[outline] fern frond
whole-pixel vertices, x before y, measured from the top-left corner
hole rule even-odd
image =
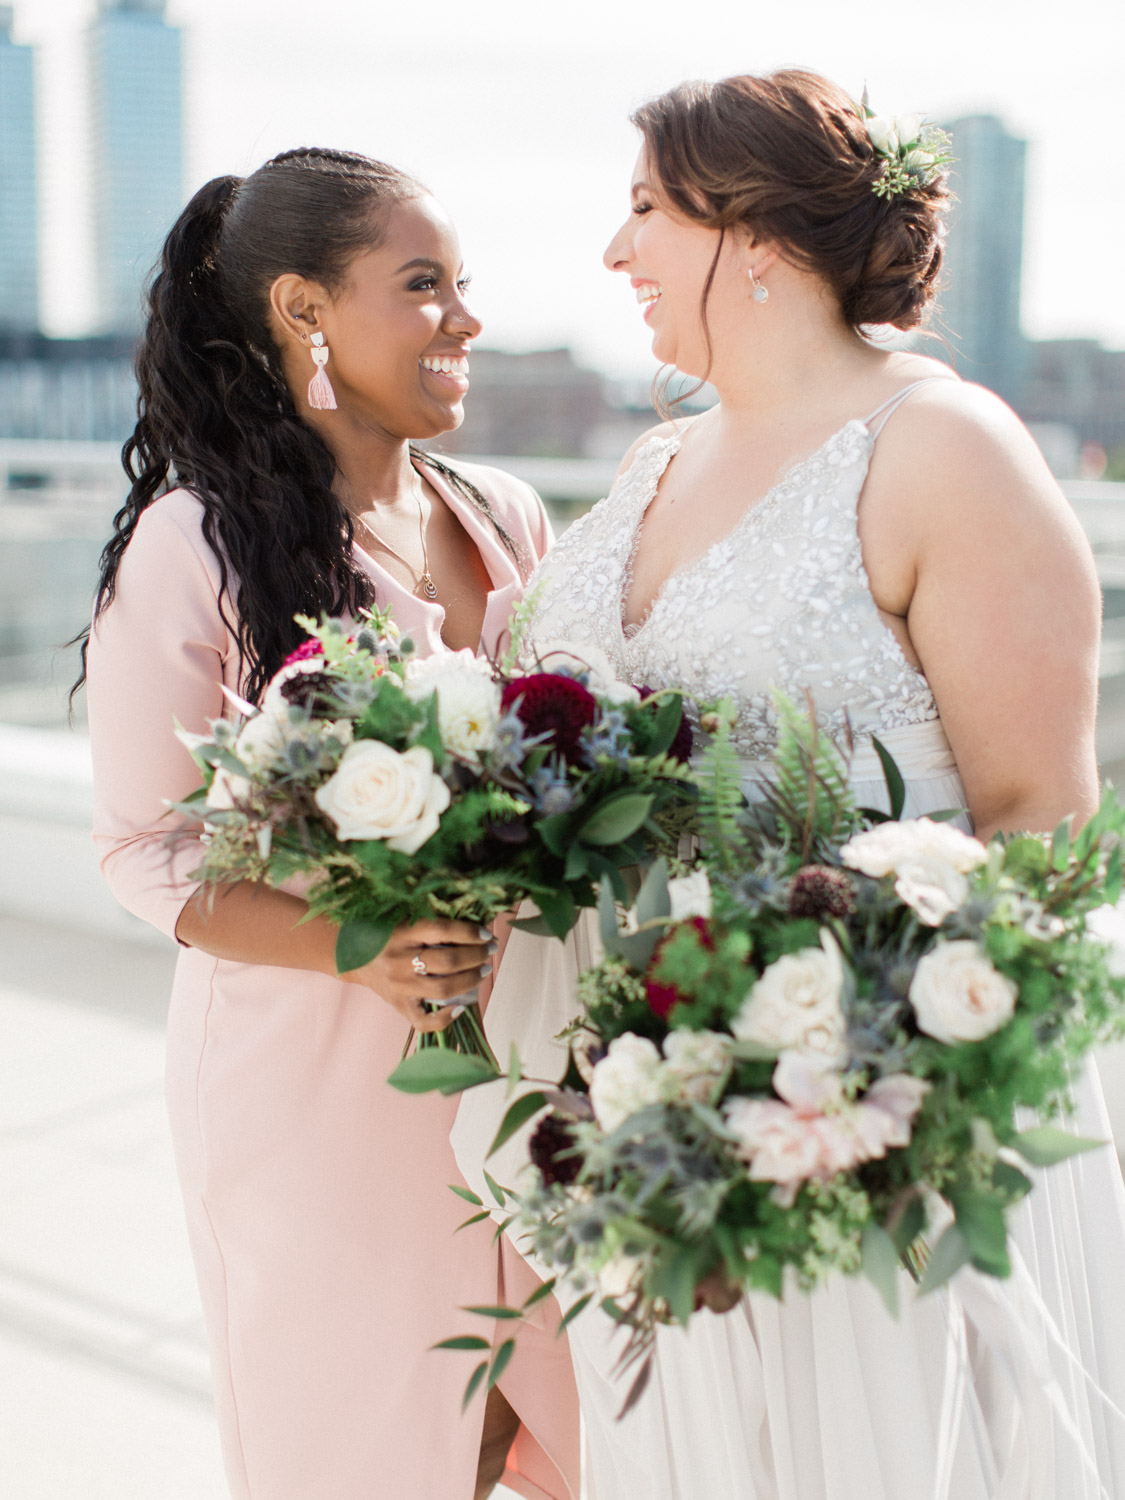
[[[861,822],[848,783],[848,762],[829,736],[821,729],[815,704],[810,694],[803,709],[778,690],[773,695],[779,726],[778,745],[774,755],[772,771],[764,786],[764,798],[788,833],[802,863],[808,862],[819,849],[839,844]]]
[[[732,873],[740,867],[742,848],[745,842],[739,815],[746,804],[742,789],[742,765],[732,742],[732,730],[736,715],[733,702],[725,699],[702,716],[709,732],[708,742],[696,765],[696,779],[699,790],[698,820],[704,855],[718,868]]]

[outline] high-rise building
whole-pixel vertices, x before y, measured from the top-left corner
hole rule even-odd
[[[0,4],[0,331],[32,331],[38,327],[38,252],[33,49],[12,42],[13,7]]]
[[[1010,402],[1017,401],[1023,384],[1026,352],[1020,317],[1026,153],[1027,141],[1010,134],[994,115],[973,115],[946,123],[956,161],[950,175],[955,201],[951,213],[942,284],[940,324],[952,344],[954,365],[964,378],[986,385]]]
[[[183,174],[180,31],[165,22],[165,0],[102,0],[88,37],[91,93],[97,324],[105,332],[129,332],[140,327],[143,289],[165,235],[182,207]]]

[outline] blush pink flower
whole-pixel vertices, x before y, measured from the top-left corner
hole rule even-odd
[[[886,1154],[887,1149],[908,1144],[913,1122],[929,1085],[908,1075],[891,1075],[878,1081],[858,1103],[846,1099],[841,1077],[825,1059],[797,1051],[782,1052],[772,1078],[779,1100],[730,1099],[724,1111],[729,1127],[738,1139],[740,1151],[749,1163],[751,1180],[775,1182],[775,1198],[785,1206],[791,1206],[802,1183],[813,1180],[823,1181]]]

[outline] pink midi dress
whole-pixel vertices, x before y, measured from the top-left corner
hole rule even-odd
[[[448,1140],[458,1100],[402,1095],[384,1082],[402,1052],[407,1023],[368,989],[316,973],[220,960],[185,945],[179,956],[168,1024],[167,1095],[177,1163],[209,1337],[217,1411],[230,1489],[236,1500],[471,1500],[484,1410],[478,1397],[463,1416],[460,1401],[473,1356],[430,1349],[441,1338],[491,1329],[463,1306],[523,1300],[538,1283],[504,1239],[497,1247],[486,1222],[453,1234],[471,1209],[447,1187],[462,1181]],[[105,876],[120,903],[171,937],[195,882],[200,850],[192,840],[169,851],[165,801],[183,798],[199,784],[198,771],[174,734],[173,720],[196,732],[229,709],[221,687],[238,688],[239,653],[219,610],[219,564],[201,531],[202,505],[182,488],[159,498],[144,512],[121,562],[114,600],[97,622],[89,648],[88,706],[96,791],[94,835]],[[522,1422],[503,1483],[529,1500],[578,1500],[578,1408],[566,1337],[555,1338],[558,1309],[549,1298],[529,1312],[500,1387]],[[520,569],[486,517],[433,470],[424,471],[478,548],[491,580],[481,648],[496,651],[522,587]],[[549,524],[535,492],[502,471],[463,465],[531,566],[550,544]],[[408,593],[357,546],[355,557],[372,574],[378,598],[424,655],[442,651],[443,608]]]

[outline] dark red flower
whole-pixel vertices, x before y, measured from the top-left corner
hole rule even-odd
[[[660,1019],[667,1019],[674,1006],[687,998],[675,986],[652,977],[659,964],[663,949],[674,934],[670,932],[656,947],[645,979],[646,999],[650,1009]],[[708,920],[702,917],[692,917],[687,924],[694,928],[701,944],[708,951],[714,951],[715,946]]]
[[[283,666],[288,666],[308,660],[323,656],[324,652],[321,643],[313,637],[304,642],[285,659]]]
[[[574,1137],[565,1119],[557,1113],[550,1113],[540,1121],[529,1141],[529,1152],[532,1161],[539,1171],[547,1187],[556,1184],[565,1186],[575,1181],[580,1171],[582,1160],[579,1155],[566,1155],[575,1145]]]
[[[810,918],[820,921],[828,917],[845,918],[855,909],[855,898],[851,880],[843,871],[826,866],[810,865],[799,870],[791,886],[789,902],[789,915],[795,918]]]
[[[551,738],[545,743],[568,760],[577,758],[582,731],[594,722],[597,711],[597,700],[581,683],[563,674],[540,673],[512,679],[503,686],[501,703],[505,709],[513,707],[530,735],[548,734]]]

